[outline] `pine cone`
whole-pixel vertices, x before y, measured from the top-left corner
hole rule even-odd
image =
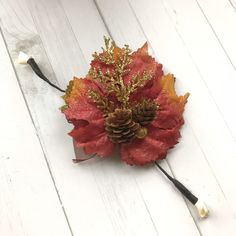
[[[145,126],[152,122],[156,117],[156,112],[159,107],[157,103],[153,101],[144,99],[141,103],[138,104],[133,107],[132,112],[133,120],[138,123],[142,126]]]
[[[132,120],[132,111],[129,109],[115,109],[115,111],[109,114],[107,118],[105,120],[106,130],[112,142],[117,143],[123,143],[131,141],[135,136],[137,131],[140,127],[140,125]]]

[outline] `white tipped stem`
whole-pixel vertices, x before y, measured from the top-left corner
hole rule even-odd
[[[20,52],[18,58],[18,63],[23,64],[27,64],[27,61],[32,57],[29,56],[25,53],[21,51]]]
[[[204,218],[208,217],[209,213],[209,211],[207,207],[203,201],[198,200],[196,204],[195,205],[196,209],[197,208],[199,216],[202,218]]]

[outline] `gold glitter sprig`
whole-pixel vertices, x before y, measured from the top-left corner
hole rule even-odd
[[[111,93],[115,93],[117,100],[121,103],[121,107],[125,108],[129,108],[129,99],[130,95],[136,91],[140,87],[144,86],[147,81],[151,79],[150,72],[144,72],[141,76],[139,73],[133,77],[128,85],[125,85],[123,80],[125,73],[129,72],[128,65],[132,62],[131,55],[131,51],[128,45],[126,45],[122,48],[118,48],[113,40],[111,40],[108,38],[104,37],[105,45],[105,49],[102,47],[103,53],[100,54],[96,53],[93,55],[94,59],[106,64],[106,65],[110,65],[114,66],[110,68],[105,72],[103,72],[102,69],[92,68],[90,69],[89,74],[92,78],[99,81],[104,87],[108,94]]]
[[[125,67],[132,62],[131,61],[130,55],[132,51],[129,47],[128,45],[124,45],[124,47],[122,48],[118,48],[114,40],[111,40],[111,39],[104,36],[105,48],[101,47],[103,52],[99,54],[96,51],[93,55],[94,60],[96,60],[102,62],[107,65],[114,65],[116,70],[122,72],[124,71],[124,67]]]
[[[93,79],[98,80],[98,82],[102,84],[108,91],[109,89],[109,84],[116,79],[113,78],[113,73],[111,73],[108,69],[104,74],[101,69],[92,68],[89,70],[89,74]]]
[[[139,88],[144,86],[149,79],[150,81],[151,77],[150,72],[146,72],[146,71],[142,74],[144,75],[140,75],[139,72],[137,75],[133,76],[130,82],[127,86],[127,91],[129,94],[129,95],[136,91]]]
[[[109,113],[114,111],[115,107],[113,102],[109,100],[108,99],[107,97],[100,95],[100,93],[94,90],[89,90],[88,93],[90,98],[96,103],[98,108],[102,110],[105,116]]]
[[[115,54],[114,49],[115,51],[116,46],[115,42],[109,38],[108,38],[104,36],[105,48],[105,50],[102,46],[103,53],[102,54],[98,54],[96,51],[93,55],[93,58],[96,60],[98,60],[108,65],[116,63],[115,62]]]

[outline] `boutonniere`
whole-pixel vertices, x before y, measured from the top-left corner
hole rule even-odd
[[[108,157],[112,158],[113,151],[119,149],[120,159],[130,165],[143,165],[154,163],[191,203],[197,207],[200,217],[205,217],[209,214],[206,206],[182,184],[177,180],[171,177],[156,161],[166,158],[169,149],[173,148],[178,143],[180,136],[180,128],[184,123],[183,114],[185,105],[189,96],[189,92],[182,96],[177,95],[175,89],[175,78],[173,74],[164,74],[162,66],[152,57],[148,53],[148,45],[146,43],[136,51],[132,51],[127,44],[123,48],[118,47],[114,41],[105,37],[105,46],[100,53],[95,52],[87,75],[83,78],[74,77],[69,83],[66,90],[61,89],[44,76],[34,59],[21,52],[18,59],[22,63],[28,63],[39,77],[58,90],[64,93],[63,97],[65,104],[61,109],[69,123],[73,124],[73,130],[68,134],[72,137],[77,148],[83,148],[84,152],[89,155],[94,154],[99,157],[103,158]],[[84,161],[80,157],[76,157],[75,162]]]

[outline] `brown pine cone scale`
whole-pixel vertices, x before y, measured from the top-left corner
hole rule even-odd
[[[131,141],[136,135],[137,131],[140,127],[140,125],[132,120],[132,111],[129,109],[116,109],[115,111],[109,114],[105,120],[105,129],[107,132],[110,139],[115,143],[123,143]]]
[[[145,126],[151,123],[156,117],[157,110],[159,106],[158,105],[158,104],[153,101],[149,100],[143,100],[142,102],[135,105],[132,110],[133,120],[138,123],[142,126]]]

